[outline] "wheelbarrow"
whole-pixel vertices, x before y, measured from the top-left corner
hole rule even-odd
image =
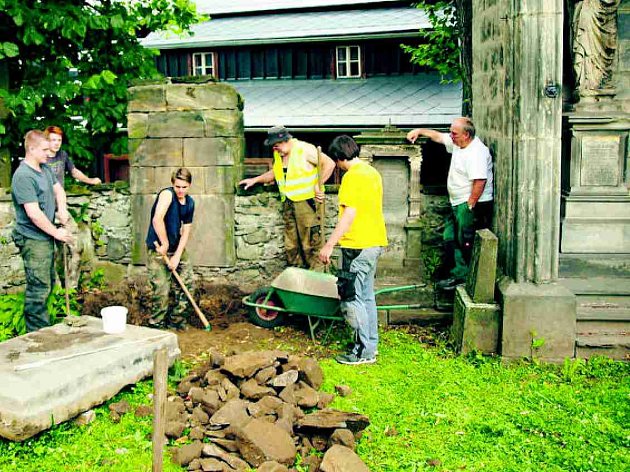
[[[289,315],[306,316],[308,321],[311,337],[315,342],[315,331],[319,324],[326,321],[331,321],[330,329],[335,322],[344,320],[336,283],[337,277],[331,274],[318,272],[294,267],[289,267],[274,279],[270,287],[262,287],[250,295],[244,297],[242,301],[248,308],[248,315],[253,324],[266,328],[273,328],[283,325]],[[396,292],[424,287],[427,284],[417,284],[383,288],[374,292],[376,297],[380,294]],[[377,310],[386,311],[389,316],[389,310],[400,310],[423,307],[419,304],[397,304],[395,305],[377,305]]]

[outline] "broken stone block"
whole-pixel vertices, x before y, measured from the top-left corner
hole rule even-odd
[[[199,460],[201,470],[205,472],[222,472],[226,470],[226,463],[214,458],[205,458]]]
[[[262,385],[266,384],[271,379],[276,376],[276,367],[272,366],[259,370],[254,377],[259,384]]]
[[[260,386],[253,378],[249,379],[242,384],[241,383],[240,392],[245,398],[252,400],[258,400],[266,396],[271,395],[276,393],[272,388]]]
[[[342,397],[346,397],[352,394],[352,388],[346,385],[336,385],[334,388],[338,395]]]
[[[266,461],[257,468],[258,472],[288,472],[289,470],[287,467],[275,461]]]
[[[115,403],[111,403],[108,407],[111,412],[114,412],[122,416],[124,414],[130,411],[131,408],[128,402],[124,400]]]
[[[323,372],[319,364],[315,359],[309,358],[302,358],[299,362],[299,366],[300,376],[304,381],[314,389],[318,390],[323,382]]]
[[[167,437],[176,439],[181,437],[186,427],[186,423],[179,421],[166,421],[165,428],[164,432]]]
[[[369,472],[368,468],[355,452],[348,448],[340,445],[334,445],[325,453],[320,466],[321,472]]]
[[[203,440],[205,436],[204,433],[204,428],[199,426],[195,426],[197,427],[193,427],[188,435],[189,438],[193,440]]]
[[[193,443],[184,445],[173,449],[172,452],[172,459],[174,463],[181,466],[185,466],[189,464],[192,460],[200,458],[201,456],[203,445],[200,441],[194,441]]]
[[[338,444],[349,448],[354,451],[356,448],[355,438],[353,433],[347,429],[336,429],[332,434],[329,439],[329,447],[335,444]]]
[[[202,450],[202,454],[207,457],[212,457],[217,458],[221,460],[226,463],[235,470],[244,472],[249,470],[250,466],[247,462],[240,458],[229,454],[219,447],[213,444],[205,444]]]
[[[221,369],[235,377],[244,378],[252,377],[256,372],[264,368],[272,366],[276,359],[275,353],[271,351],[252,351],[232,356],[225,359],[225,362]]]
[[[91,423],[96,419],[96,415],[94,411],[95,410],[89,410],[77,416],[74,422],[77,426],[84,426]]]
[[[299,373],[297,370],[289,370],[273,378],[269,383],[272,387],[285,387],[292,384],[296,383],[298,379]]]
[[[347,412],[330,409],[315,411],[298,420],[297,424],[299,428],[329,429],[332,430],[340,428],[346,428],[350,430],[354,433],[364,430],[369,424],[369,420],[367,416],[356,413]]]
[[[271,423],[258,419],[253,419],[237,432],[237,442],[239,450],[241,454],[249,464],[256,467],[267,461],[275,461],[282,464],[289,465],[293,464],[297,452],[292,438],[287,432]]]
[[[317,405],[318,410],[319,409],[323,409],[327,408],[329,404],[333,401],[335,397],[334,394],[332,394],[324,392],[318,392],[319,397]]]
[[[139,405],[136,409],[134,413],[135,416],[139,418],[151,416],[153,415],[153,407],[148,405]]]
[[[250,418],[247,412],[248,402],[244,400],[235,399],[229,401],[216,412],[210,419],[209,424],[217,426],[239,426],[248,421]]]

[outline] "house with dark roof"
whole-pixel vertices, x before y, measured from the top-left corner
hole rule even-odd
[[[142,41],[145,46],[158,49],[157,67],[166,76],[210,75],[235,87],[244,99],[244,123],[247,146],[246,158],[270,157],[270,151],[263,146],[266,129],[277,124],[283,124],[299,137],[325,148],[333,137],[342,132],[352,135],[393,125],[402,129],[420,126],[446,128],[452,119],[461,114],[461,85],[442,82],[438,73],[413,66],[399,45],[419,43],[419,30],[431,26],[425,13],[408,2],[388,0],[270,0],[255,2],[244,0],[225,1],[213,0],[197,0],[198,12],[211,16],[209,20],[194,26],[190,37],[152,33]]]

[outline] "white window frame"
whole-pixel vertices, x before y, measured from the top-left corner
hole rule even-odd
[[[345,46],[337,46],[335,54],[336,70],[336,78],[357,78],[362,76],[361,51],[361,47],[358,45],[347,45]],[[358,65],[358,72],[355,76],[351,74],[351,66],[354,62]],[[357,59],[351,59],[351,52],[353,48],[356,48],[357,54]],[[340,51],[345,50],[346,58],[345,60],[340,60]],[[346,70],[346,74],[342,74],[340,70],[342,65],[345,65]]]
[[[205,75],[216,76],[216,60],[215,53],[210,51],[204,51],[202,52],[192,53],[192,75],[195,76]],[[196,58],[201,57],[201,65],[199,66],[196,65]],[[211,59],[211,64],[207,64],[207,59],[208,55]]]

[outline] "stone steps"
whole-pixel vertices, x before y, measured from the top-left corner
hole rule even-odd
[[[560,283],[575,293],[577,298],[577,324],[576,357],[587,358],[596,355],[606,356],[618,360],[630,360],[630,278],[612,276],[610,271],[605,276],[591,277],[569,277],[560,279]],[[618,264],[614,270],[620,269]]]

